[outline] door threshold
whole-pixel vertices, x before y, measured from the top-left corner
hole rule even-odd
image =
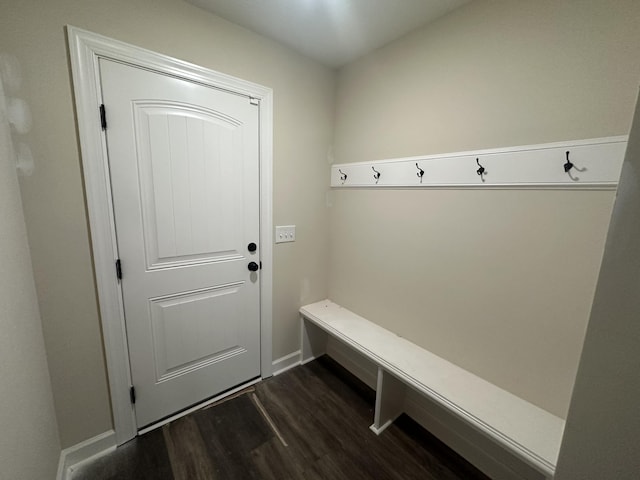
[[[169,417],[167,417],[157,422],[138,430],[138,436],[142,435],[161,427],[169,423],[185,416],[195,411],[199,410],[230,396],[235,394],[240,391],[258,383],[262,380],[261,376],[226,391],[223,393],[206,400]]]

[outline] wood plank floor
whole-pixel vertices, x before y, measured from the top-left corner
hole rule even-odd
[[[479,480],[488,478],[407,417],[403,415],[379,437],[368,430],[373,418],[374,393],[329,358],[324,357],[316,361],[260,383],[234,398],[193,413],[119,447],[116,451],[75,469],[70,476],[71,480],[241,480],[249,479],[270,480],[329,480],[338,479],[361,480],[401,480],[410,479],[433,480]]]

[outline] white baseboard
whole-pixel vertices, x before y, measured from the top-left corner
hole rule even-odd
[[[510,454],[505,450],[492,442],[479,432],[475,430],[420,394],[408,388],[404,408],[404,412],[419,424],[463,457],[477,468],[494,480],[544,480],[544,476]],[[347,346],[330,337],[327,344],[327,354],[364,383],[375,390],[377,385],[377,366]]]
[[[277,359],[273,361],[273,375],[275,376],[280,374],[290,369],[300,365],[301,350],[299,350]]]
[[[61,451],[57,475],[57,480],[66,480],[69,470],[85,462],[115,450],[116,446],[116,438],[115,431],[110,430],[101,434]]]

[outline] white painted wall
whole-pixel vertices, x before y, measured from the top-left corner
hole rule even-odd
[[[15,164],[4,104],[2,81],[0,81],[0,331],[0,479],[14,480],[50,479],[55,477],[60,450],[60,445],[38,306]]]
[[[572,398],[556,473],[556,480],[594,479],[636,480],[640,474],[640,459],[638,453],[640,442],[640,224],[640,103],[637,107],[608,236],[578,373]]]

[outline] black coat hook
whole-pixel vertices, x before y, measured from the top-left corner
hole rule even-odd
[[[564,169],[565,173],[569,173],[570,171],[574,166],[574,165],[569,159],[570,151],[566,151],[566,162],[564,165]]]
[[[486,174],[486,170],[479,162],[479,158],[476,158],[476,161],[479,167],[476,172],[481,178],[482,183],[483,182],[485,181],[484,176]]]
[[[343,185],[346,182],[347,178],[348,177],[346,173],[345,173],[341,171],[343,170],[339,169],[340,174],[340,178]]]
[[[424,170],[420,168],[417,162],[416,161],[416,166],[418,170],[417,174],[416,172],[417,177],[419,177],[420,181],[421,184],[422,182],[423,177],[424,173]]]
[[[374,177],[376,185],[377,184],[380,178],[381,174],[382,173],[378,172],[373,166],[371,167],[374,172]]]

